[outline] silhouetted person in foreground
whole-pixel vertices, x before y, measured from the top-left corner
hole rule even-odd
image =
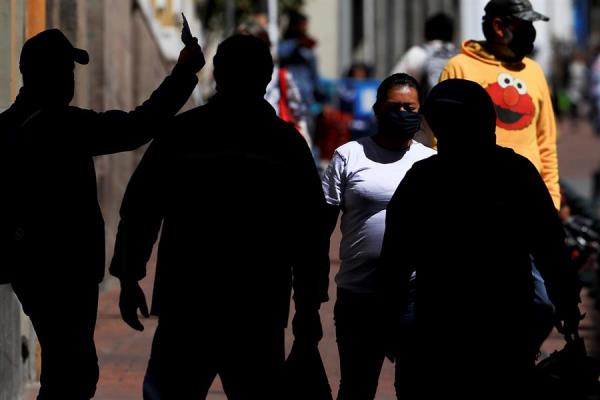
[[[214,378],[219,375],[229,399],[282,399],[279,386],[284,359],[284,329],[287,323],[292,287],[296,310],[293,325],[297,349],[315,350],[322,335],[318,309],[326,294],[326,282],[320,280],[319,259],[327,256],[321,225],[324,198],[318,174],[306,142],[293,126],[276,117],[274,109],[262,98],[271,78],[273,63],[268,46],[256,37],[235,34],[220,44],[214,59],[214,74],[218,92],[207,105],[189,111],[176,118],[175,134],[158,139],[151,144],[129,184],[121,209],[121,218],[111,272],[121,280],[121,311],[124,321],[135,329],[143,329],[136,312],[146,310],[146,300],[137,282],[145,276],[147,263],[162,222],[152,308],[152,313],[160,316],[146,375],[145,398],[152,398],[150,390],[154,388],[163,399],[205,398]]]
[[[386,229],[381,256],[380,273],[383,305],[387,308],[386,319],[393,338],[392,345],[401,343],[397,335],[407,335],[414,346],[397,347],[397,357],[409,357],[414,366],[404,384],[406,398],[428,399],[440,394],[446,398],[507,399],[527,398],[537,347],[535,337],[534,288],[531,273],[531,253],[547,285],[559,320],[557,326],[567,334],[576,332],[579,319],[579,293],[575,269],[569,269],[563,229],[544,182],[531,162],[511,150],[495,145],[495,110],[489,95],[476,83],[464,80],[447,80],[433,88],[424,106],[425,117],[438,140],[438,155],[416,163],[400,184],[387,208]],[[410,332],[398,330],[399,318],[407,305],[409,279],[416,270],[415,324]]]
[[[49,29],[31,38],[23,46],[20,62],[24,85],[12,106],[0,116],[3,192],[1,203],[3,215],[3,258],[8,254],[8,261],[2,265],[25,312],[31,319],[42,349],[41,386],[38,399],[89,399],[94,395],[98,378],[97,357],[93,338],[98,304],[98,285],[104,274],[104,225],[97,197],[93,156],[132,150],[149,141],[159,131],[157,126],[173,116],[185,103],[197,82],[196,74],[204,64],[204,58],[197,43],[182,50],[179,61],[172,73],[144,104],[129,113],[115,110],[102,113],[70,106],[74,91],[74,63],[87,64],[90,59],[86,51],[75,48],[59,30]]]
[[[480,84],[490,96],[496,109],[496,135],[498,144],[528,158],[540,173],[551,195],[556,210],[560,209],[559,167],[557,152],[557,128],[549,88],[542,68],[530,56],[534,49],[534,45],[537,34],[534,23],[542,21],[547,22],[549,18],[534,10],[529,0],[489,0],[485,6],[482,24],[483,41],[469,40],[463,42],[460,53],[448,61],[440,76],[440,80],[456,78],[472,80]],[[537,325],[536,341],[539,348],[550,334],[555,316],[545,285],[534,262],[532,266],[532,273],[534,277],[536,318],[546,323]]]

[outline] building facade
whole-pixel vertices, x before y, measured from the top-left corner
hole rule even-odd
[[[327,78],[341,77],[353,61],[362,61],[373,66],[375,74],[378,78],[385,77],[399,58],[410,46],[424,42],[424,23],[427,17],[437,12],[444,11],[455,18],[459,17],[459,0],[429,0],[425,1],[403,0],[306,0],[304,9],[309,18],[309,30],[318,40],[317,54],[319,61],[320,73]]]
[[[362,61],[372,65],[378,78],[383,78],[390,72],[394,64],[410,46],[424,42],[424,24],[427,17],[437,12],[444,12],[455,18],[456,24],[455,40],[457,44],[466,39],[482,39],[481,22],[487,0],[428,0],[424,1],[404,0],[305,0],[305,11],[310,19],[310,31],[318,40],[317,54],[319,58],[321,74],[328,78],[340,77],[353,61]],[[552,74],[552,65],[556,43],[572,43],[576,41],[577,9],[589,10],[591,16],[590,33],[593,37],[600,37],[594,29],[593,21],[600,20],[600,0],[594,0],[588,5],[588,0],[532,0],[533,7],[551,18],[550,23],[537,23],[536,57],[548,75]],[[586,7],[581,6],[582,1]]]
[[[36,378],[36,363],[34,334],[26,317],[22,314],[20,306],[9,285],[0,285],[0,400],[14,400],[20,398],[24,382]],[[18,60],[21,47],[25,40],[45,28],[45,0],[5,0],[0,3],[0,111],[8,108],[14,99],[21,84],[21,78],[18,68]]]

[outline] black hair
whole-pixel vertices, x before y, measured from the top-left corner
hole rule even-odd
[[[368,64],[364,62],[355,62],[351,64],[351,65],[348,69],[345,74],[345,77],[350,78],[351,78],[353,73],[355,69],[363,69],[368,77],[373,75],[372,74],[373,68]]]
[[[427,41],[436,40],[441,40],[447,42],[452,42],[454,37],[454,22],[452,18],[448,15],[444,13],[438,13],[428,18],[425,24],[425,38]]]
[[[283,39],[289,39],[298,37],[299,32],[298,31],[298,25],[303,22],[308,21],[308,17],[305,15],[295,10],[291,10],[287,12],[288,20],[287,27],[283,35]]]
[[[221,92],[233,90],[241,94],[245,93],[253,95],[264,95],[266,87],[271,80],[274,64],[268,45],[263,41],[251,35],[236,34],[224,40],[219,46],[213,60],[214,68],[214,75],[217,85],[217,90]]]
[[[376,102],[373,107],[374,110],[376,110],[378,106],[387,100],[388,94],[391,89],[395,87],[402,86],[406,86],[414,88],[417,92],[419,96],[419,102],[421,102],[421,87],[417,80],[413,77],[405,73],[396,73],[391,75],[382,81],[377,90]]]

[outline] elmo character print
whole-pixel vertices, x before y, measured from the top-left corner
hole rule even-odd
[[[491,97],[495,106],[497,116],[496,125],[501,128],[508,130],[520,130],[528,127],[532,122],[535,112],[535,107],[532,98],[527,92],[527,86],[522,80],[515,78],[509,74],[504,72],[499,74],[496,82],[486,87],[486,90]]]

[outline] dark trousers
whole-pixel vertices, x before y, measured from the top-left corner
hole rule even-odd
[[[94,340],[94,334],[98,305],[98,284],[76,284],[71,285],[42,282],[46,285],[15,282],[12,286],[26,313],[32,321],[41,349],[41,364],[40,389],[37,400],[88,400],[94,396],[99,376],[98,362]]]
[[[200,322],[193,325],[201,327],[199,332],[190,331],[191,325],[164,322],[162,316],[154,337],[151,354],[144,381],[144,400],[195,399],[205,399],[216,376],[219,375],[228,400],[252,400],[257,399],[282,400],[279,384],[285,356],[284,341],[284,327],[264,328],[257,324],[245,324],[225,329],[219,324],[211,324],[203,329],[204,323]]]
[[[336,336],[340,360],[341,378],[337,400],[370,400],[374,399],[377,389],[379,377],[385,356],[382,344],[382,328],[374,296],[369,294],[359,294],[338,288],[334,314],[336,330]]]

